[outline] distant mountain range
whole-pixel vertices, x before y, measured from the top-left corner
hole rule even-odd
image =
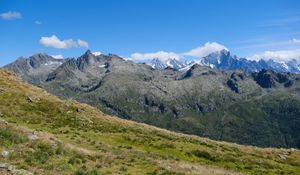
[[[222,70],[240,70],[244,71],[248,73],[257,72],[263,69],[272,70],[278,72],[283,72],[300,73],[300,65],[295,59],[285,62],[281,62],[275,61],[271,58],[266,61],[262,59],[258,61],[250,60],[243,58],[238,58],[237,56],[233,55],[227,50],[223,50],[211,53],[205,57],[199,58],[194,58],[189,61],[184,61],[177,59],[171,58],[164,61],[155,58],[150,62],[148,63],[152,68],[161,70],[169,67],[177,70],[184,71],[188,70],[192,65],[197,64],[211,67],[212,68],[216,68]]]
[[[4,67],[14,72],[30,83],[41,87],[63,99],[74,99],[94,106],[107,113],[128,119],[146,123],[175,131],[207,137],[218,140],[222,140],[259,146],[288,147],[300,147],[300,75],[292,73],[296,67],[289,66],[286,70],[292,71],[286,72],[277,67],[280,63],[272,61],[250,61],[231,56],[229,51],[214,52],[203,58],[182,65],[178,60],[171,59],[163,63],[160,68],[156,69],[146,64],[131,62],[113,54],[105,55],[95,55],[89,50],[77,58],[71,58],[63,60],[53,58],[45,54],[37,54],[27,58],[22,58]],[[263,68],[273,65],[271,71]],[[159,66],[159,60],[157,59],[152,62]]]

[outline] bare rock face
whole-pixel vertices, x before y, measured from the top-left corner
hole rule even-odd
[[[227,82],[228,87],[233,91],[237,93],[239,93],[238,84],[236,83],[237,82],[232,79],[229,79]]]
[[[259,72],[254,74],[254,79],[257,83],[258,84],[263,88],[270,88],[275,87],[276,83],[275,78],[272,74],[272,72],[265,70],[263,70]]]
[[[263,70],[257,73],[254,73],[252,74],[254,79],[257,83],[258,84],[263,88],[271,88],[276,87],[277,84],[284,84],[285,87],[287,87],[291,86],[292,82],[289,77],[291,77],[286,73],[277,73],[273,71],[269,70],[267,70],[263,69]]]
[[[38,84],[46,80],[46,78],[50,72],[54,71],[57,68],[63,63],[67,60],[63,59],[56,59],[48,55],[43,53],[39,53],[27,58],[21,57],[19,58],[14,62],[3,67],[17,74],[22,77],[22,79],[34,84]]]

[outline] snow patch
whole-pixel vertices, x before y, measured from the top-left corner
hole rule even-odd
[[[93,55],[98,56],[102,54],[100,51],[96,51],[98,52],[92,52]]]
[[[63,63],[61,62],[55,61],[51,61],[49,62],[48,62],[44,64],[45,66],[54,65],[61,65]]]

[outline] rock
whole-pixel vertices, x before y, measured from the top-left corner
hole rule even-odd
[[[4,163],[0,163],[0,169],[7,169],[10,164]]]
[[[50,143],[50,147],[55,148],[59,147],[58,146],[56,143],[52,143],[51,145]]]
[[[16,166],[12,165],[8,163],[0,163],[0,170],[5,170],[10,172],[15,175],[32,175],[34,174],[26,170],[22,169],[16,169]]]
[[[31,102],[40,101],[40,98],[36,97],[27,96],[27,98],[28,102],[33,103]]]
[[[33,101],[32,97],[28,96],[27,95],[27,99],[29,102],[33,102]]]
[[[1,152],[1,156],[4,158],[7,158],[9,156],[9,152],[4,150],[4,151]]]
[[[240,93],[239,92],[238,84],[232,79],[229,79],[227,82],[227,86],[233,91],[236,93]]]
[[[16,167],[13,165],[6,163],[0,163],[0,169],[4,169],[10,171],[14,171]]]
[[[38,138],[37,134],[38,133],[34,132],[28,135],[28,139],[32,141],[35,140],[39,139]]]
[[[34,174],[26,170],[22,169],[18,170],[14,170],[13,172],[14,174],[23,175],[32,175]]]
[[[278,154],[278,156],[279,158],[284,160],[287,159],[288,155],[284,154]]]
[[[7,169],[9,171],[15,171],[16,170],[16,166],[12,165],[9,165]]]
[[[5,120],[4,119],[0,119],[0,124],[8,125],[8,122]],[[0,114],[0,116],[1,116],[1,115]]]
[[[295,83],[291,80],[288,80],[285,84],[284,82],[284,87],[290,87]]]
[[[82,109],[78,108],[77,107],[76,112],[82,112]]]
[[[254,79],[257,83],[259,85],[263,88],[271,88],[276,86],[276,82],[274,74],[276,74],[272,71],[263,70],[261,71],[253,74]]]

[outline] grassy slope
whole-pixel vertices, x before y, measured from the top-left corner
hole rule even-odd
[[[300,151],[293,149],[283,149],[261,148],[214,141],[208,139],[180,134],[138,123],[106,115],[92,107],[72,101],[63,101],[49,94],[43,90],[25,83],[10,72],[0,69],[0,151],[5,150],[11,152],[7,158],[0,157],[0,163],[10,163],[17,166],[17,169],[23,169],[40,174],[130,174],[255,174],[300,174]],[[39,140],[29,140],[28,135],[35,130]]]

